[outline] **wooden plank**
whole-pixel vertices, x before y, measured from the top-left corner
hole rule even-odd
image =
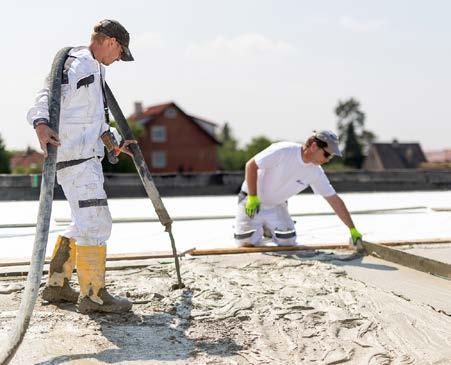
[[[172,252],[168,251],[161,252],[138,253],[120,254],[113,254],[107,255],[106,262],[114,261],[137,260],[156,259],[169,258],[173,258]],[[13,259],[9,260],[0,260],[0,267],[21,266],[25,266],[30,264],[30,260],[16,259],[16,260]],[[179,257],[183,257],[187,254],[191,253],[194,248],[186,250],[178,254]],[[45,264],[50,264],[50,257],[45,258]]]
[[[434,275],[446,278],[451,280],[451,265],[446,263],[398,250],[385,246],[363,241],[362,243],[363,247],[367,254],[407,267]]]
[[[243,247],[233,247],[210,249],[195,249],[190,252],[190,255],[196,256],[209,255],[237,254],[257,253],[268,252],[295,251],[309,250],[328,249],[349,249],[349,245],[338,244],[340,245],[327,245],[305,246],[301,245],[293,246],[265,246]]]
[[[304,245],[294,246],[269,246],[247,247],[216,248],[210,249],[190,249],[182,252],[177,256],[181,257],[190,254],[195,256],[206,255],[233,254],[266,252],[289,251],[327,249],[349,249],[348,244],[327,244],[326,244],[302,246]],[[173,254],[169,251],[157,252],[137,253],[115,254],[111,254],[107,256],[107,261],[135,260],[148,259],[170,258]],[[390,246],[402,246],[419,244],[424,245],[451,243],[451,238],[445,238],[441,239],[424,239],[414,240],[382,241],[373,242],[379,245]],[[29,260],[19,259],[4,259],[0,261],[0,267],[17,266],[22,266],[29,265]],[[50,262],[50,257],[47,257],[45,261],[46,265]]]
[[[266,246],[244,247],[230,247],[224,248],[202,249],[194,249],[190,254],[194,256],[207,255],[236,254],[254,253],[267,252],[288,251],[310,250],[331,249],[351,249],[348,244],[331,244],[323,243],[325,244],[313,245],[283,246]],[[380,241],[376,244],[382,244],[385,246],[397,246],[421,244],[427,245],[430,244],[436,244],[451,243],[451,238],[446,238],[444,239],[432,239],[410,240],[386,241]]]

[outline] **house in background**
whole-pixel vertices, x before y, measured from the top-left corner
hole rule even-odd
[[[216,124],[194,116],[186,114],[176,103],[169,103],[151,106],[144,109],[141,103],[135,103],[135,112],[128,119],[132,122],[141,124],[144,130],[143,134],[138,140],[145,159],[152,172],[162,173],[175,172],[209,172],[216,171],[218,167],[217,158],[217,146],[220,144],[216,137]]]
[[[422,163],[426,162],[426,158],[419,143],[400,143],[395,140],[391,143],[375,143],[371,144],[369,149],[368,154],[363,163],[362,169],[377,171],[391,169],[405,169],[418,168]]]
[[[19,151],[13,154],[10,160],[10,168],[11,172],[16,173],[34,173],[42,171],[42,167],[44,160],[44,155],[29,147],[24,151]]]
[[[451,149],[445,149],[443,150],[427,151],[425,152],[427,161],[431,163],[451,163]]]
[[[427,161],[423,166],[424,168],[431,169],[447,169],[451,168],[451,149],[445,149],[441,150],[427,151],[425,153]]]

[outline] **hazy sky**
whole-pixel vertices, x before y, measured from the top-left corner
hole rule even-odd
[[[118,19],[131,33],[131,49],[136,61],[128,63],[118,62],[107,68],[107,79],[126,115],[132,113],[134,101],[142,101],[145,106],[173,100],[186,112],[220,124],[228,120],[236,137],[244,144],[256,135],[265,135],[272,139],[303,140],[315,128],[336,129],[334,109],[339,100],[356,97],[367,116],[366,127],[376,133],[380,141],[419,141],[425,150],[451,147],[451,38],[451,1],[380,0],[376,1],[302,1],[229,0],[181,1],[45,1],[3,1],[0,12],[0,28],[2,36],[2,47],[0,100],[3,114],[0,124],[0,133],[9,149],[38,145],[33,129],[25,121],[26,112],[49,70],[54,55],[60,48],[70,45],[87,45],[93,25],[99,20],[106,18]]]

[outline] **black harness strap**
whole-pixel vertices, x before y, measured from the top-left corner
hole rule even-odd
[[[60,170],[64,168],[74,166],[80,164],[93,158],[95,157],[93,156],[91,157],[82,159],[78,159],[65,161],[57,162],[56,167],[57,170]]]
[[[102,75],[101,68],[100,70],[100,80],[102,91],[103,102],[104,106],[105,122],[108,125],[110,125],[109,110],[107,101],[106,96],[104,82]]]

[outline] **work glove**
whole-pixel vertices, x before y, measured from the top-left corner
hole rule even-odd
[[[350,229],[350,232],[351,236],[350,240],[354,248],[356,248],[359,250],[363,248],[362,245],[362,234],[354,227]]]
[[[259,212],[260,203],[260,199],[255,195],[248,195],[245,207],[246,214],[251,218],[253,218],[255,214]]]

